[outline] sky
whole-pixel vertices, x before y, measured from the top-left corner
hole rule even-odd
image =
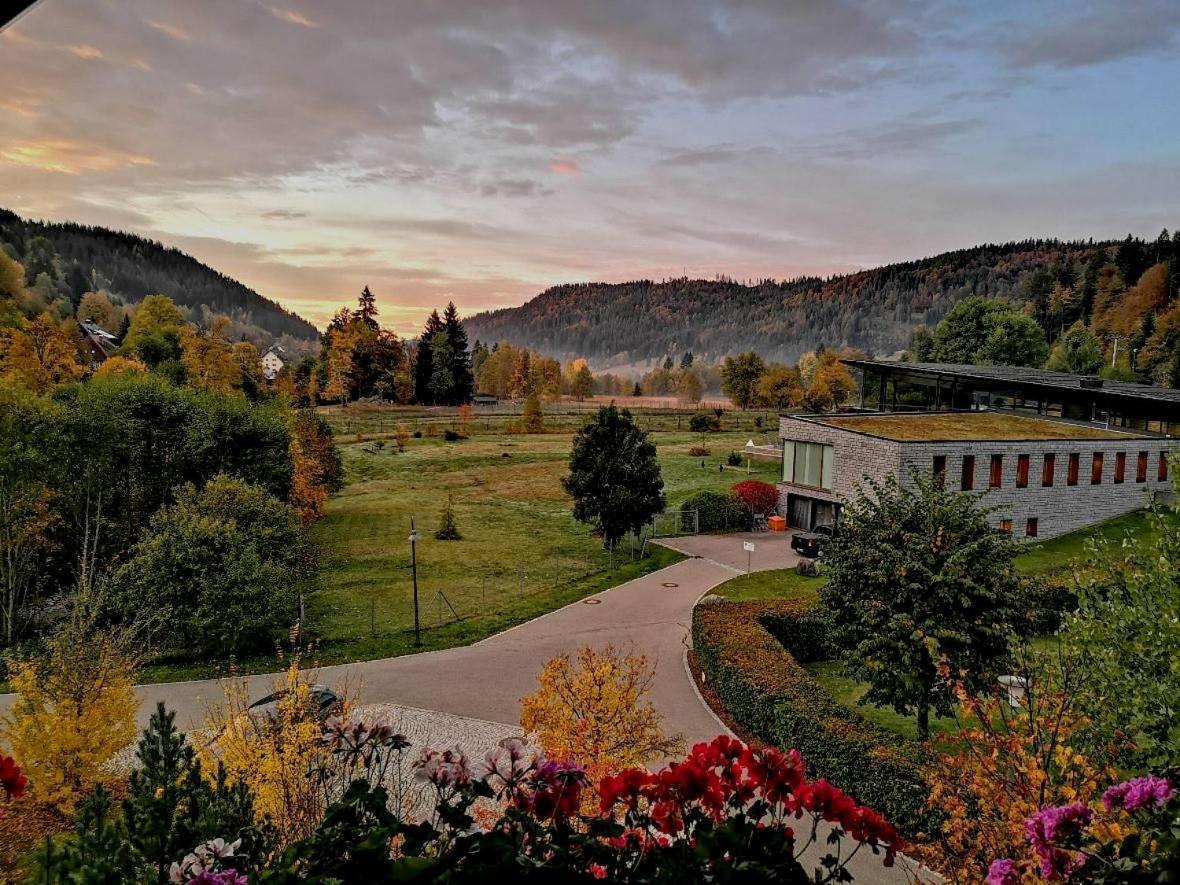
[[[1038,237],[1153,236],[1180,223],[1180,12],[1174,0],[994,0],[805,0],[42,0],[0,35],[0,205],[34,218],[105,225],[173,244],[321,325],[367,283],[376,294],[383,322],[403,333],[415,332],[431,307],[453,299],[464,313],[521,303],[553,284],[722,274],[739,279],[845,272],[986,242]]]

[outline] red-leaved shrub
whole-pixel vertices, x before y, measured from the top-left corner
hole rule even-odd
[[[746,480],[733,485],[731,491],[739,497],[754,513],[767,514],[774,513],[777,508],[779,495],[776,487],[772,484],[756,480]]]

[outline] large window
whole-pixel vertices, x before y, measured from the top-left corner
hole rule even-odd
[[[1102,480],[1104,464],[1104,453],[1097,452],[1092,454],[1091,485],[1101,484]]]
[[[1026,488],[1028,485],[1028,481],[1030,461],[1030,457],[1027,453],[1018,455],[1016,481],[1016,488]]]
[[[945,484],[947,455],[933,455],[932,472],[933,478],[936,484],[941,487]]]
[[[1157,480],[1161,482],[1167,481],[1168,477],[1168,457],[1166,453],[1162,451],[1158,454],[1157,476]]]
[[[783,465],[783,481],[800,485],[831,489],[833,480],[834,457],[832,446],[815,443],[784,440]]]
[[[1147,479],[1149,453],[1145,451],[1138,453],[1137,463],[1136,480],[1137,483],[1144,483]]]
[[[1051,487],[1054,485],[1055,463],[1055,454],[1051,453],[1044,454],[1042,474],[1042,487]]]
[[[1067,477],[1067,485],[1074,486],[1078,485],[1080,462],[1080,453],[1069,453]]]

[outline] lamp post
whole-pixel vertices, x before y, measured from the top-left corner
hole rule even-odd
[[[411,532],[409,536],[411,547],[413,591],[414,624],[415,646],[420,648],[421,644],[420,632],[419,601],[416,562],[416,544],[420,536],[416,529],[413,517],[411,515]]]

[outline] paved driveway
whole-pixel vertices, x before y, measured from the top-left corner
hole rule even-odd
[[[765,531],[717,535],[701,535],[659,539],[656,543],[687,555],[704,559],[740,572],[793,568],[801,557],[790,548],[790,532],[773,532]],[[748,552],[743,546],[747,543],[753,544],[754,549]]]

